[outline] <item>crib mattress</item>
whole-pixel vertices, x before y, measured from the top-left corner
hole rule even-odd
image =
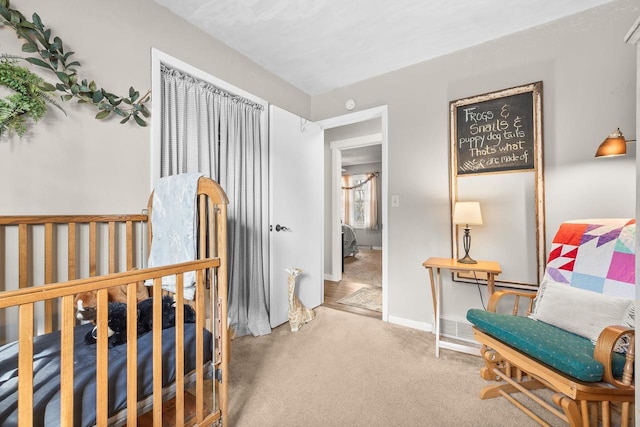
[[[33,394],[34,408],[34,426],[60,425],[60,331],[34,337],[34,390]],[[91,426],[95,424],[96,382],[96,345],[85,345],[84,336],[94,325],[89,324],[75,327],[74,378],[74,426]],[[18,342],[13,342],[0,347],[0,426],[18,426],[17,412],[18,408]],[[108,401],[109,417],[126,407],[127,375],[126,344],[109,349],[108,375],[109,381]],[[153,345],[152,333],[148,333],[138,338],[138,401],[152,394],[153,384],[152,359]],[[175,328],[169,328],[162,331],[163,371],[163,387],[175,381]],[[184,334],[185,362],[185,373],[195,369],[195,324],[186,324]],[[204,334],[205,362],[211,360],[211,334],[205,330]]]

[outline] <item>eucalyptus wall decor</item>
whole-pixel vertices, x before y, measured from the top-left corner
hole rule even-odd
[[[25,67],[16,66],[17,59],[5,55],[0,58],[0,84],[11,89],[12,93],[4,98],[0,98],[0,137],[4,134],[10,135],[14,132],[21,137],[26,131],[27,119],[37,122],[47,111],[47,104],[51,104],[61,109],[55,100],[52,93],[56,90],[55,86],[48,83]]]
[[[51,86],[55,91],[61,93],[61,99],[65,101],[76,99],[78,103],[88,104],[98,110],[95,118],[101,120],[115,115],[121,117],[120,123],[125,123],[131,119],[139,126],[146,126],[146,118],[150,117],[150,112],[146,105],[150,100],[150,91],[141,96],[139,92],[130,86],[128,96],[118,96],[100,87],[93,81],[82,79],[78,76],[77,70],[81,65],[78,61],[71,59],[75,52],[65,51],[63,41],[57,36],[52,37],[51,30],[45,27],[37,13],[33,13],[31,22],[19,11],[10,7],[9,0],[0,0],[0,16],[6,25],[14,29],[18,38],[26,40],[22,46],[22,52],[33,55],[22,58],[29,63],[42,68],[54,74],[57,79],[55,86]]]

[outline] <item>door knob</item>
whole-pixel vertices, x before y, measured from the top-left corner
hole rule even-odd
[[[280,224],[277,224],[275,228],[277,232],[282,231],[290,231],[290,229],[289,228],[285,226],[281,226]]]

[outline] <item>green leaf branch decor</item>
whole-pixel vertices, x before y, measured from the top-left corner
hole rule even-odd
[[[125,123],[131,119],[139,126],[146,126],[146,120],[151,114],[146,104],[150,101],[150,91],[141,96],[138,91],[131,87],[127,96],[118,96],[100,87],[94,82],[79,78],[77,70],[81,65],[78,61],[71,59],[75,52],[69,51],[65,52],[64,45],[61,39],[56,36],[52,38],[51,30],[45,27],[37,13],[32,14],[32,21],[28,20],[21,12],[10,7],[9,0],[0,0],[0,15],[8,26],[14,29],[18,37],[26,41],[22,46],[22,52],[35,55],[23,58],[29,63],[52,72],[59,79],[54,89],[62,93],[61,97],[65,102],[75,98],[78,103],[88,104],[99,110],[94,118],[102,120],[114,115],[122,117],[120,123]]]
[[[26,131],[27,118],[36,123],[47,111],[47,104],[51,104],[59,108],[64,112],[55,100],[52,94],[56,89],[53,85],[44,81],[41,77],[35,74],[28,69],[15,65],[19,58],[3,55],[0,59],[0,85],[6,86],[14,92],[10,95],[0,99],[0,136],[15,133],[22,137]]]

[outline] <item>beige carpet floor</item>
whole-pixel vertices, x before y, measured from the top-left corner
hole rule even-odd
[[[259,337],[246,336],[233,340],[229,380],[230,425],[239,427],[252,426],[461,426],[512,426],[525,427],[538,425],[503,399],[479,400],[477,392],[488,383],[478,376],[483,361],[479,357],[443,350],[439,359],[434,356],[434,339],[433,334],[386,323],[378,320],[319,306],[315,319],[295,333],[291,332],[287,323],[274,329],[271,335]],[[562,425],[546,414],[542,415],[556,425]]]

